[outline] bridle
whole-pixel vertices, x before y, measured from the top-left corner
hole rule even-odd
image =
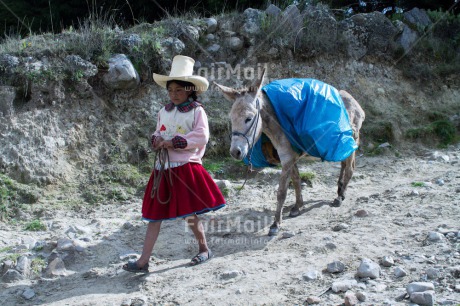
[[[251,124],[244,133],[233,131],[230,135],[230,139],[234,136],[240,136],[244,138],[247,142],[248,146],[248,163],[250,167],[250,170],[252,170],[252,166],[251,157],[255,142],[255,138],[257,129],[257,127],[260,115],[260,107],[259,98],[256,98],[257,113],[255,117],[252,121]],[[252,144],[251,144],[247,135],[248,135],[253,127],[254,127],[254,129],[252,139]]]

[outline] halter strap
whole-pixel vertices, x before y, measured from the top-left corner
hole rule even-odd
[[[253,170],[252,165],[251,158],[255,142],[255,137],[257,129],[257,127],[260,115],[260,105],[259,100],[260,99],[256,98],[257,113],[255,119],[254,117],[251,123],[251,124],[245,132],[243,133],[235,131],[232,131],[230,137],[236,136],[240,136],[244,138],[247,142],[248,146],[248,161],[250,168],[251,172]],[[255,127],[253,133],[252,140],[252,144],[251,144],[247,135],[251,130],[255,125]]]

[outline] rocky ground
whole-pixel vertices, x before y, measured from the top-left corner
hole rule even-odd
[[[145,275],[130,274],[120,268],[130,258],[134,258],[141,252],[146,225],[140,218],[141,200],[92,207],[82,206],[73,209],[57,208],[42,200],[36,207],[41,206],[46,231],[25,231],[21,224],[0,224],[0,254],[2,269],[0,299],[3,305],[148,305],[154,304],[181,305],[270,305],[274,304],[367,305],[459,305],[460,298],[460,146],[452,147],[444,151],[421,150],[395,154],[391,149],[379,156],[361,156],[344,204],[337,209],[329,206],[335,194],[339,163],[304,161],[300,163],[301,173],[315,173],[315,178],[303,187],[304,207],[300,216],[293,218],[285,217],[282,230],[277,237],[267,237],[268,227],[272,222],[275,206],[278,169],[266,169],[253,176],[242,191],[237,191],[244,178],[233,178],[227,198],[228,207],[204,217],[209,243],[215,255],[210,262],[190,268],[187,262],[198,252],[192,233],[188,231],[183,220],[165,222],[150,263],[150,273]],[[46,199],[62,196],[61,191],[48,189]],[[288,193],[287,205],[292,205],[294,197],[293,190]]]

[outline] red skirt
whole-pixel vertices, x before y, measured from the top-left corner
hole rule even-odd
[[[159,171],[154,169],[152,173],[145,192],[142,208],[142,215],[145,220],[150,221],[157,221],[170,219],[181,218],[195,214],[202,214],[211,211],[217,210],[225,206],[225,200],[220,190],[211,177],[201,164],[195,163],[188,163],[181,166],[167,169],[162,176],[153,198],[152,197],[152,190],[155,176],[159,175]],[[168,201],[165,204],[160,203]],[[171,176],[171,181],[168,180]]]

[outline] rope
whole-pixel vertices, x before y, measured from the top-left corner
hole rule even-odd
[[[151,198],[154,199],[155,195],[160,204],[168,204],[172,197],[172,193],[170,192],[167,201],[162,201],[158,192],[159,187],[163,176],[165,177],[165,183],[172,187],[173,184],[172,179],[171,168],[168,172],[166,168],[170,166],[170,163],[168,151],[165,147],[156,152],[154,160],[154,164],[155,170],[158,163],[159,167],[157,174],[154,177],[153,184],[151,192]]]

